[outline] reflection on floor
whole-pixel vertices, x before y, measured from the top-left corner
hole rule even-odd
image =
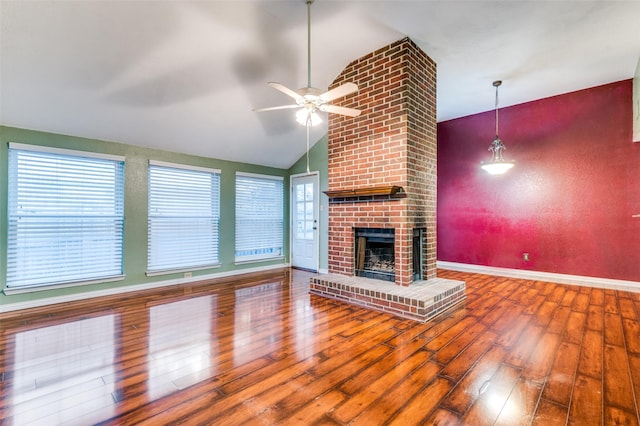
[[[2,425],[177,424],[510,424],[640,424],[640,294],[439,270],[439,276],[467,282],[467,301],[424,324],[309,294],[310,272],[281,271],[114,297],[97,299],[4,314],[0,318],[0,416]]]

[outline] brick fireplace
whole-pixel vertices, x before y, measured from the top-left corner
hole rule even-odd
[[[334,81],[335,86],[350,81],[358,84],[359,92],[346,100],[344,106],[360,109],[363,113],[355,119],[330,113],[328,136],[328,193],[341,195],[340,190],[366,190],[372,188],[402,188],[401,193],[351,197],[329,197],[329,272],[353,276],[355,255],[354,228],[376,228],[395,230],[395,281],[397,285],[408,286],[414,281],[413,260],[413,237],[415,229],[424,230],[420,276],[423,280],[435,277],[436,269],[436,64],[409,39],[405,38],[350,63]]]
[[[328,192],[329,199],[328,250],[329,276],[313,278],[310,292],[330,297],[343,298],[338,294],[343,291],[351,299],[358,300],[359,289],[349,287],[353,283],[364,283],[378,289],[388,284],[401,288],[436,280],[436,193],[437,189],[436,150],[436,64],[409,39],[405,38],[351,62],[334,81],[331,88],[350,81],[358,85],[358,92],[345,98],[340,105],[359,109],[363,112],[357,117],[329,114],[328,133]],[[464,283],[454,282],[455,291],[444,290],[453,303],[464,297]],[[362,267],[368,265],[370,253],[379,262],[373,271],[362,272]],[[392,243],[382,244],[381,236],[392,236]],[[371,238],[371,247],[367,247],[365,238]],[[332,281],[337,287],[330,289]]]

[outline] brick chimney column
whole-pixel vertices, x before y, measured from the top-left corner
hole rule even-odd
[[[362,115],[352,118],[329,113],[328,134],[328,190],[356,189],[379,186],[397,185],[404,188],[407,197],[396,199],[329,203],[329,266],[329,272],[350,276],[354,275],[354,228],[395,228],[395,280],[397,285],[408,286],[413,280],[413,229],[423,229],[422,260],[422,280],[436,277],[436,192],[437,188],[436,151],[436,63],[406,37],[350,63],[334,81],[331,88],[346,82],[358,84],[359,91],[333,103],[362,110]]]

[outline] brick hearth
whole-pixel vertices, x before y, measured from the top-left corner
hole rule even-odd
[[[425,322],[440,314],[465,299],[466,295],[466,282],[439,278],[435,278],[425,281],[417,281],[407,288],[378,280],[358,277],[349,277],[333,274],[328,274],[311,278],[312,293],[328,298],[334,299],[418,321]]]

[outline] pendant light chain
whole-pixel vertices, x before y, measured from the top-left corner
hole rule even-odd
[[[498,128],[499,130],[498,121],[499,123],[498,114],[498,104],[499,106],[498,88],[502,83],[501,79],[493,82],[493,86],[495,87],[495,118],[496,134],[496,138],[498,138]]]
[[[498,88],[500,84],[496,82],[494,84],[496,88],[495,99],[495,113],[496,133],[496,139],[498,136],[498,127],[499,129],[498,122],[498,116],[499,118],[498,111]]]

